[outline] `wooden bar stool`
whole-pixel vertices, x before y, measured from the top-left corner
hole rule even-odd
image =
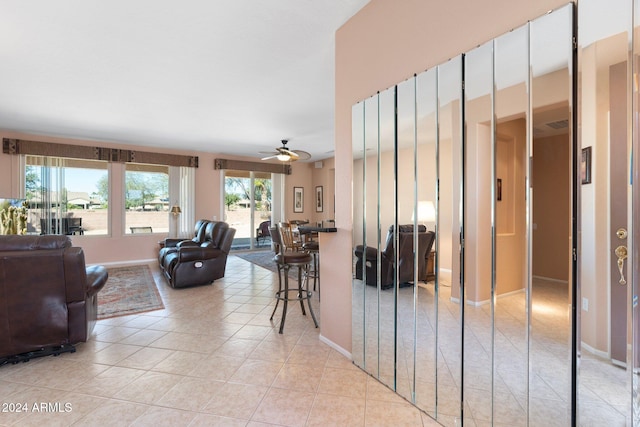
[[[280,234],[277,227],[270,227],[270,231],[273,243],[277,245],[281,248],[274,258],[278,268],[279,290],[275,293],[276,300],[276,304],[270,318],[272,321],[280,301],[283,301],[283,310],[279,330],[282,335],[286,317],[289,301],[299,301],[301,308],[302,314],[306,316],[304,301],[306,301],[316,328],[319,326],[309,300],[313,294],[308,289],[309,266],[312,261],[312,256],[308,253],[303,252],[287,251],[282,243]],[[293,267],[298,267],[298,287],[294,288],[289,288],[289,270]],[[284,274],[284,282],[281,276]]]

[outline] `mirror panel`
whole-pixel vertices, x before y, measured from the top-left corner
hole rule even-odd
[[[366,100],[364,109],[365,125],[365,134],[364,139],[365,143],[364,160],[365,179],[364,196],[365,203],[364,224],[364,245],[366,249],[363,255],[363,278],[364,282],[365,324],[365,341],[364,368],[377,379],[379,375],[379,359],[378,355],[379,331],[379,309],[378,274],[377,257],[365,256],[369,252],[377,253],[378,243],[378,206],[379,202],[378,189],[378,178],[379,114],[379,97],[377,95]]]
[[[631,381],[634,376],[631,361],[636,359],[627,352],[636,346],[629,340],[635,335],[627,332],[632,330],[630,294],[635,277],[627,261],[633,258],[632,238],[620,239],[616,234],[617,228],[624,228],[632,235],[632,207],[633,188],[629,183],[631,158],[631,147],[628,87],[629,50],[631,31],[632,2],[628,0],[613,0],[609,2],[587,1],[581,3],[579,26],[581,33],[579,50],[581,59],[580,64],[579,83],[583,89],[580,99],[580,147],[585,157],[580,176],[580,230],[580,312],[578,402],[578,420],[601,421],[613,425],[631,425]],[[627,285],[621,284],[615,251],[618,246],[626,247],[629,253],[622,267]],[[589,155],[589,169],[585,162]]]
[[[364,273],[364,264],[358,261],[357,253],[361,253],[365,245],[364,237],[365,229],[364,221],[365,217],[364,188],[365,181],[364,154],[365,150],[364,127],[364,101],[352,106],[352,139],[353,179],[352,193],[353,201],[353,227],[352,246],[355,250],[353,263],[354,267],[352,286],[352,362],[361,368],[365,367],[364,362],[365,310],[365,293],[363,277]]]
[[[494,292],[494,361],[493,420],[497,425],[525,426],[527,418],[526,405],[528,398],[528,287],[527,268],[529,264],[528,247],[529,238],[527,201],[530,177],[528,168],[529,78],[529,28],[527,24],[494,40],[494,113],[495,131],[492,150],[493,193],[491,197],[493,208],[493,269],[492,280]]]
[[[640,115],[640,89],[637,82],[640,71],[640,44],[637,39],[640,32],[640,4],[639,0],[634,0],[631,6],[633,12],[626,15],[633,17],[633,23],[631,27],[633,46],[631,56],[631,74],[627,76],[627,85],[630,101],[632,117],[627,116],[628,124],[627,128],[631,129],[631,161],[627,163],[631,165],[630,177],[631,195],[629,206],[630,212],[628,222],[629,227],[627,244],[630,255],[628,258],[627,271],[632,279],[627,282],[633,284],[628,291],[628,309],[631,313],[628,325],[630,331],[631,343],[630,348],[632,352],[631,358],[633,369],[629,370],[627,378],[632,381],[631,406],[631,416],[626,410],[627,424],[640,427],[640,385],[637,379],[637,374],[640,370],[640,313],[636,298],[640,293],[640,265],[639,252],[635,250],[640,240],[640,191],[638,185],[640,166],[640,156],[632,154],[640,152],[640,123],[638,119]],[[624,7],[628,12],[628,4]]]
[[[438,196],[437,191],[437,91],[436,69],[435,68],[416,75],[416,156],[417,160],[416,181],[416,189],[418,204],[418,220],[426,226],[427,231],[436,232],[437,216],[436,218]],[[435,419],[436,413],[436,387],[437,321],[438,299],[436,282],[437,270],[437,242],[434,241],[427,255],[425,278],[419,277],[416,293],[415,369],[415,404]]]
[[[397,362],[396,391],[408,400],[414,403],[415,377],[416,291],[418,261],[414,241],[415,234],[408,228],[418,224],[416,208],[416,174],[417,170],[416,145],[416,82],[414,77],[397,85],[397,141],[396,145],[397,157],[397,212],[398,234],[396,259],[394,265],[398,266],[397,273],[397,327],[396,342]]]
[[[397,163],[395,114],[396,108],[396,86],[379,93],[379,146],[378,165],[379,169],[378,192],[379,198],[377,232],[379,237],[378,248],[378,279],[379,305],[379,380],[396,391],[396,373],[397,359],[396,344],[397,288],[393,265],[395,258],[393,235],[389,233],[389,228],[396,225],[397,217],[397,178]]]
[[[465,424],[479,422],[492,423],[492,407],[493,385],[492,379],[493,361],[493,292],[491,276],[492,242],[491,234],[492,190],[493,92],[493,42],[489,42],[465,54],[465,92],[464,116],[465,124],[465,176],[467,180],[467,188],[465,204],[465,241],[470,242],[465,251],[464,316],[463,328],[464,340],[464,353],[473,356],[464,358],[463,373],[463,395]]]
[[[438,254],[438,306],[437,323],[438,327],[437,382],[437,399],[436,418],[441,424],[454,426],[461,419],[462,355],[462,324],[463,306],[460,302],[462,273],[461,269],[462,199],[463,182],[462,117],[462,57],[457,57],[437,67],[438,95],[438,177],[439,182],[438,223],[438,244],[436,250]]]
[[[572,388],[572,321],[573,283],[571,255],[572,249],[572,160],[573,150],[571,122],[572,96],[573,33],[572,31],[573,4],[532,21],[530,25],[532,136],[532,171],[530,208],[532,225],[530,288],[531,301],[529,349],[530,376],[529,383],[529,425],[547,425],[549,418],[561,425],[571,424]]]

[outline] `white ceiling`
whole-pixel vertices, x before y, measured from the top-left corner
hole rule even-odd
[[[0,0],[0,128],[40,134],[260,157],[259,151],[269,151],[280,144],[280,139],[290,139],[289,148],[307,151],[313,155],[311,161],[332,156],[334,136],[334,35],[336,30],[366,4],[369,0],[185,0],[181,1],[159,0],[55,0]]]

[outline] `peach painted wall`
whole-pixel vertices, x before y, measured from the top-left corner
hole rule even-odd
[[[298,220],[312,220],[314,210],[314,201],[313,180],[312,171],[308,163],[301,163],[297,162],[292,164],[292,175],[285,177],[285,183],[284,196],[285,204],[284,221]],[[303,188],[303,212],[297,213],[293,211],[293,205],[294,187],[299,187]]]
[[[338,233],[330,236],[332,252],[324,255],[322,266],[323,281],[322,336],[350,352],[351,345],[351,273],[352,223],[351,192],[352,172],[351,149],[351,108],[353,104],[401,81],[414,74],[443,62],[486,41],[566,3],[558,0],[543,0],[536,2],[524,0],[463,0],[456,2],[425,2],[421,0],[407,0],[400,2],[373,0],[336,32],[336,92],[335,107],[336,185],[342,196],[337,198],[336,215]],[[332,269],[324,270],[328,263]]]
[[[334,218],[334,186],[335,163],[333,158],[321,160],[322,166],[316,169],[316,162],[297,162],[292,164],[292,174],[285,177],[285,220],[309,220],[312,225],[320,221],[326,220]],[[299,213],[293,212],[293,197],[294,187],[302,187],[304,191],[304,199],[303,212]],[[316,186],[323,186],[323,208],[322,212],[317,212],[316,207]]]
[[[312,205],[313,211],[313,221],[315,222],[331,220],[335,219],[335,159],[332,158],[321,160],[316,166],[316,162],[309,163],[309,167],[312,168],[313,193],[315,197],[315,189],[318,185],[323,187],[323,198],[324,200],[322,213],[315,210],[315,205]]]
[[[532,246],[533,256],[532,275],[567,282],[569,277],[570,223],[571,196],[570,191],[571,170],[570,165],[570,143],[569,134],[535,139],[532,173],[533,177],[533,221],[534,225]]]
[[[527,161],[526,148],[526,123],[524,119],[516,119],[499,124],[497,128],[498,137],[497,162],[497,178],[502,179],[502,201],[496,203],[496,293],[500,295],[525,289],[526,284],[527,262],[526,194],[526,165]]]

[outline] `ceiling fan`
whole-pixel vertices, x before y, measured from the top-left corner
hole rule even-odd
[[[310,153],[304,151],[298,150],[290,150],[286,145],[288,142],[288,140],[281,140],[282,147],[276,147],[274,152],[259,152],[262,154],[268,154],[270,155],[261,159],[262,160],[267,160],[271,159],[276,158],[281,161],[286,162],[286,161],[307,160],[311,158]]]

